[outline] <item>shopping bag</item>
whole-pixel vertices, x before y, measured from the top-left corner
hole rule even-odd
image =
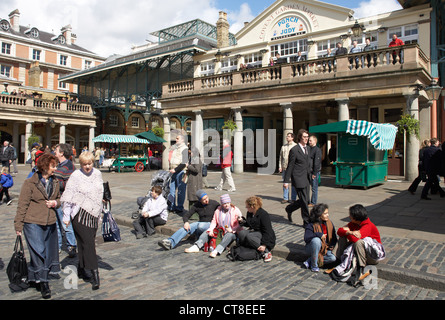
[[[120,234],[120,230],[110,211],[107,207],[104,207],[103,212],[102,233],[104,241],[120,241],[121,239]]]
[[[21,236],[19,234],[16,239],[16,242],[14,247],[14,251],[6,270],[8,278],[10,282],[9,286],[12,292],[20,291],[24,291],[29,287],[27,282],[28,278],[28,271],[27,262],[25,257],[23,245]]]

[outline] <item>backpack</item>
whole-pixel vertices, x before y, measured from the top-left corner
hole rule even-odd
[[[231,261],[240,261],[255,260],[259,260],[261,256],[259,252],[256,249],[252,248],[245,247],[238,244],[239,245],[233,246],[227,256]]]

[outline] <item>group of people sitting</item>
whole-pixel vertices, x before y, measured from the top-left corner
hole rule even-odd
[[[276,237],[268,212],[262,208],[262,198],[255,196],[245,199],[246,217],[243,216],[240,209],[232,203],[229,193],[221,195],[219,202],[209,198],[208,194],[204,190],[199,190],[195,193],[199,200],[183,216],[184,225],[171,236],[158,242],[159,246],[167,250],[174,249],[188,235],[195,235],[194,244],[185,249],[185,253],[209,252],[210,258],[215,258],[220,255],[236,241],[237,245],[256,250],[266,263],[272,260],[272,251],[276,243]],[[315,205],[310,212],[310,222],[305,227],[304,239],[306,252],[309,257],[302,265],[306,268],[318,273],[322,265],[326,269],[325,273],[331,274],[332,278],[338,281],[344,281],[345,276],[350,277],[354,275],[353,281],[360,282],[370,274],[363,271],[367,265],[374,265],[385,258],[385,252],[377,227],[371,222],[363,205],[358,204],[349,208],[349,216],[350,222],[336,231],[334,226],[329,217],[329,209],[327,204],[320,203]],[[167,213],[167,205],[158,187],[152,187],[153,199],[144,206],[140,219],[134,222],[137,234],[142,232],[145,224],[149,232],[154,232],[152,217]],[[190,219],[196,213],[198,217],[198,221],[190,223]]]

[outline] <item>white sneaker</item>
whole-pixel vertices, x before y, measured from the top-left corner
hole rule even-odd
[[[215,190],[221,191],[223,189],[220,187],[215,187]]]
[[[192,246],[193,247],[187,248],[185,250],[185,252],[188,253],[195,253],[200,251],[199,247],[196,244]]]
[[[218,252],[215,250],[213,250],[209,255],[209,257],[214,258],[217,256]]]
[[[234,192],[237,190],[235,188],[232,188],[228,189],[228,192]]]

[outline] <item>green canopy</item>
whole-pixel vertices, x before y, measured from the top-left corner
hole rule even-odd
[[[148,131],[136,134],[135,135],[135,136],[148,140],[152,143],[163,143],[167,141],[162,138],[157,136],[151,131]]]
[[[134,135],[127,135],[107,134],[102,134],[92,139],[93,142],[115,143],[137,143],[148,144],[147,140],[139,138]]]

